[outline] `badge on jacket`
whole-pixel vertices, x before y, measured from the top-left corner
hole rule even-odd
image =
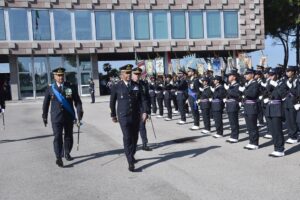
[[[72,89],[71,88],[67,88],[65,91],[66,97],[69,98],[72,96]]]

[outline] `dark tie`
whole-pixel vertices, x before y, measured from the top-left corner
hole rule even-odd
[[[58,90],[61,94],[62,90],[62,88],[61,84],[58,88]]]

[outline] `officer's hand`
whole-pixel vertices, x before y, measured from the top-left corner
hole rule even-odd
[[[143,122],[145,122],[147,119],[147,115],[148,114],[144,113],[143,112],[142,117]]]
[[[117,117],[112,117],[112,121],[115,123],[119,122],[118,121]]]
[[[294,107],[296,111],[297,109],[297,112],[300,108],[300,104],[295,104]]]
[[[43,118],[43,122],[46,128],[48,121],[47,123],[47,118]]]
[[[4,113],[5,111],[5,109],[1,109],[1,113]]]

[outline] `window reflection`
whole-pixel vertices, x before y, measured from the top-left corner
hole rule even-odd
[[[171,20],[172,34],[172,38],[175,39],[185,39],[186,37],[186,29],[185,16],[185,12],[183,11],[178,11],[174,12],[171,12]]]
[[[218,11],[209,11],[211,12],[207,12],[207,34],[208,38],[220,38],[221,36],[221,29],[220,16],[220,12]]]
[[[4,16],[4,12],[1,8],[0,10],[0,40],[5,40],[6,39],[5,32]]]
[[[153,12],[153,35],[154,39],[168,39],[168,30],[167,13],[163,11],[159,12],[161,11],[157,12]]]
[[[92,39],[91,26],[91,15],[90,11],[75,11],[75,19],[76,35],[76,39],[79,40],[90,40]]]
[[[150,39],[149,28],[149,16],[148,12],[135,12],[134,15],[134,23],[135,35],[135,39],[139,40],[143,40]]]
[[[109,12],[95,12],[96,26],[96,39],[99,40],[110,40],[112,39],[111,24],[111,13]]]
[[[28,28],[27,17],[27,11],[23,9],[10,9],[8,10],[9,16],[10,34],[12,40],[29,40]]]
[[[189,13],[189,37],[192,39],[199,39],[204,37],[203,24],[203,16],[202,12],[197,11],[193,11]]]
[[[49,11],[47,10],[32,10],[32,21],[33,39],[36,40],[51,40],[50,22]]]
[[[237,38],[238,36],[238,16],[237,12],[233,11],[227,11],[225,12],[224,13],[224,33],[226,38]]]
[[[71,20],[70,13],[68,10],[55,10],[53,11],[54,19],[55,38],[57,40],[72,40],[71,24]]]
[[[115,12],[115,20],[116,38],[118,40],[130,40],[131,38],[130,15],[130,13],[128,12]]]

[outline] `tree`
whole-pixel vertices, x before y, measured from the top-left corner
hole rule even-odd
[[[111,69],[111,67],[110,63],[104,63],[103,65],[103,69],[106,73],[107,71],[107,75]]]
[[[294,36],[297,25],[297,20],[299,16],[299,9],[297,5],[299,0],[265,0],[264,3],[265,21],[265,25],[266,35],[268,35],[275,39],[279,40],[283,46],[284,52],[284,60],[283,64],[286,68],[289,58],[289,52],[290,36]]]

